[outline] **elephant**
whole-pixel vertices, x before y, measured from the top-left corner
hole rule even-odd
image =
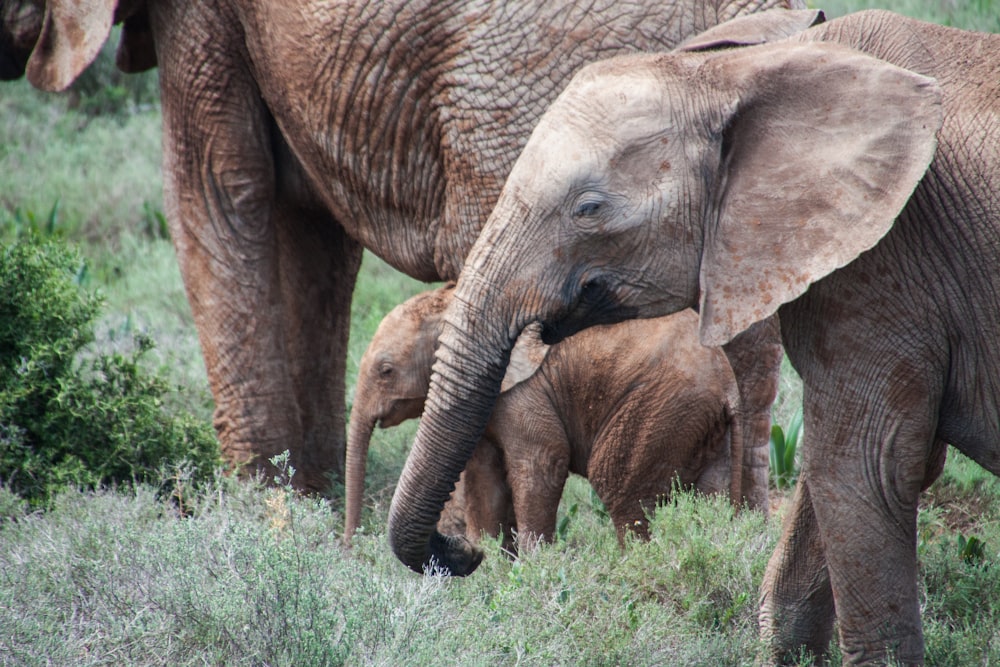
[[[495,202],[508,172],[538,118],[573,72],[589,61],[621,53],[667,49],[721,21],[765,8],[801,6],[802,0],[639,0],[623,9],[617,0],[505,2],[501,0],[334,2],[327,0],[225,0],[197,3],[179,0],[5,0],[0,7],[0,78],[26,76],[45,91],[65,89],[99,52],[114,22],[123,24],[116,60],[125,72],[159,67],[163,124],[164,208],[201,345],[216,409],[214,421],[224,455],[250,472],[262,466],[271,478],[270,457],[287,449],[297,473],[292,482],[304,491],[324,491],[343,471],[345,443],[345,377],[351,297],[364,248],[399,270],[422,281],[455,280]]]
[[[502,533],[508,551],[555,536],[557,509],[569,472],[587,477],[608,511],[623,545],[627,528],[643,539],[648,537],[647,515],[661,498],[668,498],[675,483],[708,494],[726,493],[738,499],[742,451],[736,378],[722,350],[701,346],[697,334],[697,314],[689,309],[670,316],[588,328],[552,347],[542,344],[537,328],[527,328],[517,341],[493,413],[449,503],[459,502],[459,511],[445,511],[449,528],[440,532],[455,531],[455,515],[464,516],[464,536],[475,544],[483,531],[494,538]],[[380,324],[360,362],[348,433],[344,540],[349,541],[358,527],[369,443],[375,426],[390,427],[420,416],[429,387],[435,346],[442,324],[441,316],[451,301],[455,287],[451,284],[414,296],[392,310]]]
[[[815,12],[773,11],[721,25],[667,53],[624,56],[595,62],[578,72],[538,123],[510,174],[495,208],[468,257],[443,326],[423,416],[389,510],[389,543],[401,562],[418,571],[431,559],[457,576],[469,573],[479,557],[466,544],[434,535],[433,519],[490,416],[513,341],[527,324],[541,325],[546,344],[593,325],[696,308],[702,344],[727,346],[739,332],[777,316],[784,350],[802,380],[805,439],[799,481],[761,587],[759,624],[773,662],[793,660],[803,649],[823,657],[836,629],[845,664],[922,664],[924,652],[917,581],[916,524],[919,494],[941,473],[948,443],[995,474],[1000,474],[1000,358],[996,344],[1000,322],[1000,35],[960,31],[873,9],[826,22]]]

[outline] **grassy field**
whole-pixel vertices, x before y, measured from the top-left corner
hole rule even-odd
[[[171,473],[181,501],[160,497],[152,487],[65,493],[48,512],[28,513],[15,497],[0,490],[0,665],[683,665],[753,665],[761,653],[756,630],[757,588],[779,532],[782,506],[768,522],[753,513],[736,514],[721,500],[680,494],[652,518],[650,543],[632,542],[622,552],[606,514],[584,480],[572,479],[563,498],[557,542],[512,562],[491,542],[481,570],[464,580],[414,576],[392,557],[384,537],[386,510],[415,426],[375,433],[363,530],[350,552],[340,546],[341,516],[336,502],[297,497],[287,486],[270,487],[220,476],[208,487],[191,488],[181,468]],[[156,361],[185,390],[171,407],[210,419],[211,403],[196,337],[171,246],[163,230],[159,164],[160,121],[157,106],[144,103],[116,114],[89,116],[69,97],[37,94],[24,81],[0,85],[0,240],[8,244],[30,226],[79,245],[89,262],[84,286],[102,291],[108,302],[97,331],[99,349],[128,349],[135,332],[147,332],[157,341]],[[953,451],[941,480],[926,493],[919,521],[920,586],[929,665],[1000,665],[1000,482]],[[369,254],[365,258],[353,308],[348,383],[350,401],[359,357],[385,311],[426,286],[400,275]],[[992,0],[903,0],[885,5],[917,17],[966,28],[1000,32],[1000,6]],[[792,369],[786,369],[775,421],[785,424],[797,406],[799,388]],[[853,0],[821,4],[831,17],[875,3]]]

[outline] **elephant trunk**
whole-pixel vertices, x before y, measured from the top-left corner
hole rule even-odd
[[[367,457],[370,443],[376,420],[357,408],[366,404],[363,392],[358,394],[351,414],[346,451],[345,482],[345,524],[343,537],[344,543],[349,543],[360,524],[361,510],[366,472]]]
[[[398,558],[414,571],[421,572],[435,566],[457,576],[470,574],[482,560],[482,553],[462,537],[442,536],[435,528],[441,511],[480,439],[490,418],[520,325],[514,323],[510,308],[497,304],[485,279],[467,265],[450,306],[444,315],[429,392],[420,426],[394,495],[388,518],[388,536],[391,547]]]

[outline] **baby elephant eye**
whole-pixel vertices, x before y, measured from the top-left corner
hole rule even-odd
[[[580,203],[574,212],[574,217],[591,217],[597,214],[600,210],[602,205],[600,201],[589,200]]]
[[[379,366],[379,373],[381,377],[386,378],[392,375],[393,371],[392,364],[385,363]]]

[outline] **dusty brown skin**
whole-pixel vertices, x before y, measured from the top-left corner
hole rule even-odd
[[[455,279],[534,123],[572,74],[587,62],[619,53],[668,49],[684,38],[734,16],[798,0],[600,0],[596,2],[506,1],[331,2],[316,0],[162,0],[134,1],[96,0],[81,8],[71,0],[5,0],[0,6],[0,78],[26,75],[37,86],[51,91],[66,87],[98,53],[113,21],[125,21],[117,61],[129,72],[158,65],[162,92],[165,207],[204,354],[216,408],[215,423],[225,455],[252,468],[287,448],[298,474],[293,481],[304,489],[325,490],[330,472],[340,474],[344,453],[344,377],[350,301],[363,247],[419,280]]]
[[[604,503],[622,539],[626,528],[647,537],[646,512],[654,509],[658,499],[668,497],[675,483],[704,492],[739,494],[742,442],[736,417],[739,398],[735,378],[722,350],[700,346],[697,336],[697,314],[687,310],[672,316],[590,328],[550,348],[537,340],[538,332],[529,330],[520,339],[491,419],[446,509],[444,535],[455,531],[456,514],[467,539],[475,544],[483,531],[494,537],[503,532],[508,548],[532,543],[554,538],[558,503],[569,472],[587,477]],[[348,438],[345,521],[345,539],[350,539],[359,523],[367,451],[375,424],[388,427],[420,415],[429,386],[434,349],[441,327],[441,315],[451,301],[452,287],[445,287],[413,297],[390,312],[380,325],[361,361]]]
[[[874,10],[816,26],[784,41],[715,51],[713,46],[771,40],[771,33],[733,23],[687,45],[710,50],[610,59],[582,70],[541,120],[509,176],[500,200],[467,262],[445,320],[424,415],[390,512],[390,545],[411,568],[430,554],[447,564],[450,554],[428,539],[446,482],[457,477],[488,416],[511,342],[525,324],[539,320],[552,340],[597,322],[655,316],[698,305],[702,343],[731,345],[741,331],[778,313],[785,347],[804,384],[805,453],[796,496],[763,584],[760,623],[776,662],[792,659],[802,647],[822,655],[832,638],[835,618],[846,664],[923,663],[923,644],[917,586],[916,521],[919,492],[939,474],[948,442],[994,473],[1000,473],[1000,357],[995,346],[1000,322],[1000,36],[958,31]]]

